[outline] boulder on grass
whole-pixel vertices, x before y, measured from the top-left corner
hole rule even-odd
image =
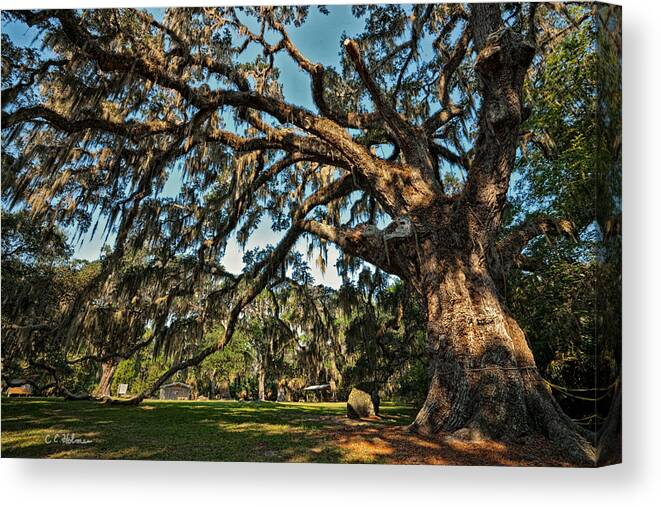
[[[349,394],[347,405],[347,414],[349,418],[356,419],[367,417],[371,417],[376,415],[375,406],[371,395],[365,391],[354,387]]]

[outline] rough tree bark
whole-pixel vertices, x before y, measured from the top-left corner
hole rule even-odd
[[[426,400],[411,427],[412,431],[429,434],[447,431],[466,439],[490,438],[509,441],[530,433],[542,433],[577,462],[594,464],[595,455],[592,435],[579,428],[561,409],[542,380],[524,333],[508,311],[493,279],[498,272],[492,264],[490,252],[498,249],[498,238],[519,136],[519,127],[526,114],[522,101],[522,87],[528,67],[535,53],[534,42],[503,26],[498,4],[472,4],[471,25],[477,54],[476,70],[480,80],[482,102],[476,143],[467,181],[461,194],[456,197],[446,196],[426,174],[431,170],[424,155],[428,148],[417,143],[415,126],[400,125],[400,118],[382,100],[376,89],[369,91],[402,150],[404,185],[395,198],[389,194],[384,200],[411,231],[380,230],[367,225],[350,229],[332,227],[310,220],[303,225],[305,230],[339,245],[346,252],[358,256],[407,281],[417,290],[426,305],[428,339],[431,367],[431,383]],[[545,232],[548,226],[531,224],[519,229],[504,243],[512,255],[519,256],[526,239]],[[347,43],[347,49],[360,71],[360,55]],[[370,90],[370,75],[364,71],[361,76]]]
[[[597,457],[597,463],[601,466],[622,463],[622,394],[621,381],[618,380],[614,397],[606,421],[600,431],[598,436]]]
[[[93,395],[97,397],[107,397],[111,396],[111,387],[115,372],[119,362],[118,358],[111,358],[101,363],[101,374],[97,388],[94,390]]]
[[[594,462],[594,446],[579,429],[562,411],[542,381],[524,333],[512,317],[499,295],[490,270],[488,252],[495,246],[516,151],[518,128],[525,114],[521,98],[524,77],[535,47],[521,36],[502,27],[497,5],[475,4],[471,19],[475,44],[479,50],[476,65],[483,89],[483,103],[476,153],[463,197],[447,227],[440,226],[426,243],[419,275],[415,281],[427,305],[429,349],[432,355],[431,384],[427,398],[412,427],[417,432],[451,431],[464,438],[493,438],[508,440],[539,430],[577,461]]]
[[[483,259],[476,252],[428,262],[435,267],[426,280],[426,293],[428,344],[432,355],[431,384],[426,400],[410,429],[421,433],[454,432],[456,436],[467,439],[491,438],[508,441],[539,430],[576,460],[593,459],[593,450],[589,441],[577,431],[576,425],[562,412],[545,385],[536,367],[534,359],[523,332],[501,300]]]

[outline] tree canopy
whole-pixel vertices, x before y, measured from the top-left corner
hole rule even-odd
[[[353,37],[338,36],[339,65],[313,61],[301,51],[295,33],[310,17],[349,7],[278,6],[207,8],[5,11],[6,20],[35,29],[37,43],[21,45],[3,33],[3,201],[26,210],[37,223],[115,235],[114,244],[100,262],[100,269],[61,319],[39,330],[39,336],[69,337],[92,345],[97,358],[107,354],[124,357],[148,345],[174,361],[135,401],[148,396],[175,373],[197,365],[225,347],[235,333],[250,327],[250,315],[269,314],[247,333],[269,361],[278,361],[277,349],[293,337],[280,305],[297,296],[289,315],[319,337],[334,330],[317,293],[312,299],[307,263],[294,247],[302,237],[324,265],[330,243],[342,252],[337,267],[347,283],[367,263],[376,271],[400,278],[410,292],[409,311],[423,313],[432,378],[428,398],[414,426],[420,431],[467,429],[470,434],[503,435],[541,425],[554,441],[566,440],[571,423],[538,386],[540,378],[524,334],[507,307],[507,299],[531,291],[529,273],[553,277],[559,266],[569,283],[592,275],[586,263],[602,239],[617,228],[618,125],[612,111],[619,111],[617,80],[603,86],[600,77],[615,75],[618,62],[618,11],[587,4],[506,4],[363,5],[350,8],[364,29]],[[353,299],[347,327],[348,344],[368,363],[376,344],[387,354],[413,353],[415,343],[390,340],[394,324],[359,291],[339,294]],[[276,245],[246,252],[244,272],[231,275],[222,264],[230,236],[243,246],[265,220],[280,236]],[[288,58],[309,81],[311,108],[289,101],[284,93],[281,61]],[[490,383],[500,389],[487,408],[483,391]],[[23,326],[12,331],[29,341],[36,330]],[[606,205],[589,208],[596,187]],[[583,436],[568,439],[586,456]],[[383,309],[390,304],[387,290],[378,295]],[[175,182],[180,187],[174,196],[164,190]],[[565,287],[554,300],[567,300]]]

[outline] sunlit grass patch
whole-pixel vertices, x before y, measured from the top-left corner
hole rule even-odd
[[[110,406],[89,402],[67,402],[60,399],[2,399],[2,457],[164,460],[353,463],[548,465],[565,465],[544,442],[512,445],[489,441],[470,443],[443,436],[426,438],[406,432],[416,413],[415,408],[389,403],[381,405],[382,417],[357,421],[346,418],[346,403],[296,403],[209,401],[149,401],[139,406]]]
[[[137,407],[112,407],[89,402],[68,402],[57,399],[2,399],[2,454],[6,457],[197,460],[229,461],[354,462],[360,458],[344,449],[336,439],[330,437],[346,413],[346,403],[296,403],[209,401],[149,401]],[[409,407],[384,404],[385,419],[376,423],[381,426],[408,423],[413,412]],[[53,442],[54,435],[67,435],[92,441],[84,444]],[[374,460],[366,456],[366,463]]]

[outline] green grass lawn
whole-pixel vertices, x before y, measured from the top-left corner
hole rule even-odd
[[[110,406],[92,402],[75,402],[52,398],[3,399],[1,443],[2,457],[105,459],[129,459],[219,461],[430,464],[535,466],[571,466],[541,437],[510,443],[490,441],[466,442],[441,434],[430,437],[410,434],[404,428],[414,419],[415,408],[382,402],[381,417],[357,421],[346,418],[346,403],[299,403],[204,401],[148,401],[139,406]],[[81,444],[70,440],[87,441]]]
[[[346,403],[297,403],[204,401],[148,401],[137,407],[123,406],[107,406],[92,402],[71,402],[50,398],[12,399],[2,398],[2,457],[185,460],[299,462],[389,462],[388,454],[353,443],[356,428],[378,434],[385,429],[410,423],[415,415],[414,408],[386,403],[382,404],[383,419],[358,423],[347,434]],[[80,444],[61,442],[72,435],[77,439],[90,440],[92,443]]]

